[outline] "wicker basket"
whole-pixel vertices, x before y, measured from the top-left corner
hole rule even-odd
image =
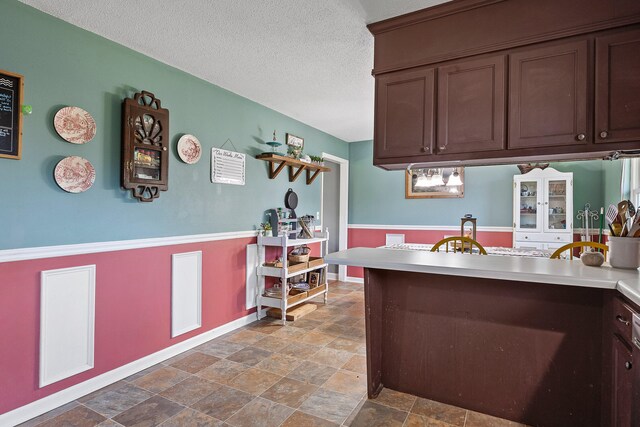
[[[288,260],[289,262],[300,263],[305,263],[309,262],[310,254],[298,255],[293,255],[289,254],[288,256]]]

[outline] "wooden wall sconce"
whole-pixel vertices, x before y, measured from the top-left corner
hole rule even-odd
[[[121,176],[121,185],[123,189],[131,189],[134,197],[143,202],[150,202],[159,197],[159,192],[168,190],[168,181],[169,111],[161,107],[161,101],[149,92],[143,91],[135,94],[133,98],[124,99],[123,106]]]

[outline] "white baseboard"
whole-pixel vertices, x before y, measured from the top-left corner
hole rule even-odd
[[[347,282],[355,283],[364,284],[364,280],[363,278],[353,277],[348,276],[346,279]]]
[[[339,278],[337,273],[327,273],[327,279],[330,280],[339,280]]]
[[[168,359],[198,346],[210,340],[256,321],[256,314],[253,313],[228,323],[142,358],[60,391],[6,413],[0,415],[0,427],[17,425],[107,386]],[[262,310],[261,317],[266,316],[266,310]]]

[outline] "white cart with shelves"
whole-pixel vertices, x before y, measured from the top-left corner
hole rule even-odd
[[[531,248],[547,250],[554,250],[573,241],[573,174],[560,172],[552,168],[542,170],[537,168],[526,174],[514,176],[513,188],[514,192],[514,220],[513,247],[518,248]]]
[[[286,315],[287,309],[323,295],[325,305],[328,297],[327,272],[328,264],[324,262],[307,268],[290,272],[287,260],[289,249],[298,246],[320,243],[321,249],[320,253],[323,259],[327,255],[329,234],[328,230],[310,239],[291,239],[287,235],[274,237],[259,235],[257,240],[258,250],[258,265],[257,269],[258,283],[257,312],[259,317],[263,306],[281,309],[282,323],[286,324]],[[285,289],[288,279],[303,274],[323,269],[322,281],[317,288],[312,288],[304,295],[289,296],[285,291],[280,298],[264,296],[266,277],[280,278]],[[266,266],[266,247],[280,247],[283,263],[283,268]]]

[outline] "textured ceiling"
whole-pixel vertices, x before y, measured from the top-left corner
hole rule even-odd
[[[374,86],[371,71],[373,60],[373,39],[366,28],[366,24],[438,4],[445,0],[109,0],[105,1],[69,0],[20,0],[26,4],[222,87],[347,141],[372,139],[373,125]],[[139,17],[143,10],[144,20]]]

